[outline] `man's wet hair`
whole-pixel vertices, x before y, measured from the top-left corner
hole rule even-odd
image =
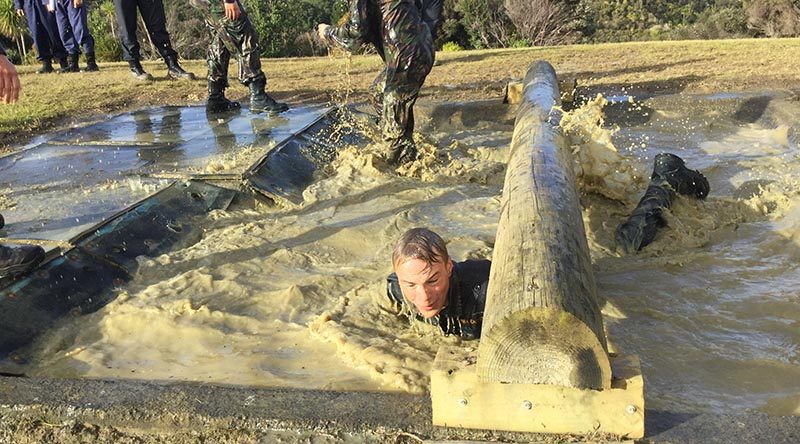
[[[418,259],[424,261],[429,266],[437,262],[446,263],[449,259],[446,245],[443,239],[436,233],[426,228],[412,228],[404,233],[395,244],[392,255],[392,263],[393,267],[397,266],[403,261],[411,259]]]

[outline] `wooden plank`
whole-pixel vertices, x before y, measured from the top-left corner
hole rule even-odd
[[[474,349],[451,346],[442,346],[437,354],[431,376],[431,394],[434,425],[454,427],[545,433],[613,434],[623,438],[636,439],[644,436],[644,385],[638,358],[634,356],[614,359],[614,379],[610,388],[602,391],[550,385],[524,384],[505,384],[497,382],[483,382],[478,379],[476,371],[477,356]]]
[[[481,381],[527,384],[548,384],[582,388],[607,389],[611,384],[611,372],[602,320],[574,175],[573,160],[568,144],[558,129],[559,94],[555,72],[546,61],[532,64],[526,77],[523,97],[518,111],[506,175],[483,322],[477,371]]]

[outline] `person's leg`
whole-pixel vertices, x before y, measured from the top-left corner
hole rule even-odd
[[[38,12],[35,8],[34,3],[38,0],[25,0],[23,4],[23,9],[25,13],[25,17],[35,46],[37,55],[36,59],[42,63],[42,67],[36,72],[41,73],[48,73],[53,72],[52,63],[53,54],[52,54],[47,34],[38,16]]]
[[[60,73],[79,72],[78,61],[80,48],[75,36],[74,30],[70,18],[71,0],[55,0],[55,9],[54,13],[57,26],[61,41],[66,49],[68,61],[67,66],[61,68]]]
[[[76,8],[71,0],[68,0],[67,12],[69,13],[69,21],[73,30],[75,41],[82,48],[86,58],[87,66],[86,71],[98,71],[99,69],[96,64],[94,52],[94,40],[89,29],[88,23],[87,8],[84,3],[80,7]]]
[[[164,7],[162,0],[138,0],[141,13],[151,40],[168,67],[168,75],[173,78],[189,80],[195,80],[194,74],[186,71],[181,67],[178,61],[178,54],[172,47],[169,34],[166,25],[166,17]]]
[[[208,112],[215,113],[230,111],[239,109],[241,105],[237,102],[228,100],[224,94],[225,90],[228,86],[228,71],[230,60],[230,53],[218,32],[211,23],[205,22],[211,36],[211,39],[207,53],[208,73],[208,90],[209,94],[206,107]]]
[[[123,51],[123,60],[130,62],[133,61],[139,62],[140,58],[140,49],[137,37],[137,0],[113,0],[120,43]]]
[[[387,64],[386,77],[383,93],[383,113],[381,123],[383,137],[390,149],[390,162],[400,164],[415,160],[417,153],[413,140],[414,121],[413,116],[413,106],[424,82],[433,65],[433,50],[432,37],[427,26],[423,22],[419,11],[412,2],[404,5],[383,5],[384,34],[383,38]]]
[[[239,18],[235,21],[230,21],[226,19],[221,20],[227,39],[232,42],[236,52],[239,70],[239,81],[250,88],[250,112],[271,112],[275,113],[285,111],[289,108],[287,104],[276,101],[266,93],[266,77],[261,67],[260,50],[258,43],[258,35],[241,3],[238,3],[241,11]]]
[[[61,61],[67,57],[67,53],[63,45],[58,28],[55,14],[46,10],[45,5],[40,2],[34,1],[35,6],[39,20],[47,36],[52,57],[58,59]]]

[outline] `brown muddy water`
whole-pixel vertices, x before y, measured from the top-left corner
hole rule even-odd
[[[156,258],[140,258],[139,276],[119,290],[119,297],[98,312],[66,321],[47,332],[31,349],[34,363],[20,367],[6,361],[0,369],[40,376],[194,381],[202,383],[373,391],[427,391],[432,361],[439,346],[461,341],[411,323],[394,312],[386,299],[384,279],[390,271],[390,246],[405,229],[426,225],[443,235],[454,259],[491,258],[515,109],[495,102],[418,105],[418,142],[424,156],[408,168],[395,171],[383,162],[379,145],[344,148],[321,180],[305,191],[305,203],[297,208],[236,208],[212,213],[205,222],[205,236],[195,245]],[[800,312],[798,259],[800,255],[797,132],[799,103],[786,95],[665,96],[638,100],[609,93],[604,123],[602,97],[566,115],[562,123],[572,138],[583,196],[584,213],[600,294],[617,308],[606,319],[612,340],[623,353],[640,355],[646,382],[647,409],[722,413],[755,406],[780,415],[800,411]],[[613,232],[635,205],[646,184],[655,154],[664,151],[675,153],[708,176],[713,191],[705,202],[678,197],[668,215],[669,225],[639,254],[623,257],[613,251]]]

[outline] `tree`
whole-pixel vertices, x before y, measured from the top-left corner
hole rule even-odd
[[[509,17],[516,29],[518,36],[524,38],[530,44],[535,46],[556,45],[568,43],[574,40],[573,23],[573,13],[569,4],[555,0],[505,0],[505,8]]]
[[[471,45],[476,48],[508,47],[514,35],[513,26],[503,7],[504,0],[459,0],[456,7],[462,18],[462,23],[468,34]]]
[[[27,53],[24,39],[27,27],[22,25],[20,19],[17,15],[14,7],[13,0],[0,0],[0,34],[7,36],[16,43],[18,52],[21,56],[23,60],[27,58]]]
[[[750,3],[746,10],[748,27],[755,30],[760,34],[769,37],[788,37],[800,35],[800,8],[797,1],[787,0],[755,0]]]

